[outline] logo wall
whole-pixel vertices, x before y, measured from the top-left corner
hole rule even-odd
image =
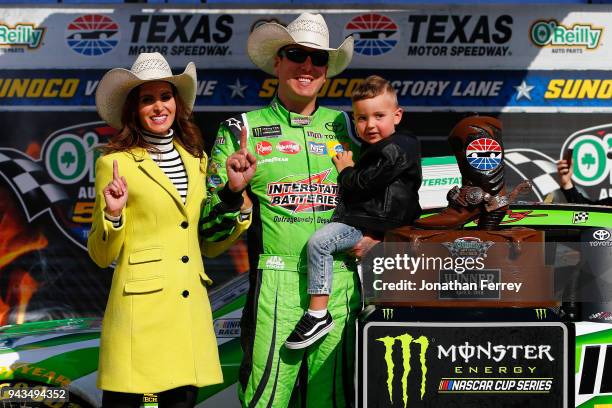
[[[399,43],[400,31],[398,25],[389,17],[381,14],[371,13],[355,16],[345,25],[344,36],[354,35],[355,40],[354,45],[354,49],[357,54],[369,56],[376,56],[390,52]]]
[[[66,37],[67,45],[76,53],[86,56],[98,56],[106,54],[112,51],[116,47],[119,42],[119,26],[113,19],[105,15],[90,14],[76,17],[72,22],[68,24],[66,31]]]

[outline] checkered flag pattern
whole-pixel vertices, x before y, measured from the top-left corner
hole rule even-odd
[[[587,222],[587,221],[589,217],[589,213],[584,211],[579,211],[581,212],[574,212],[573,214],[573,218],[572,223],[575,224],[583,223]]]
[[[0,174],[15,193],[21,203],[29,222],[46,211],[51,206],[60,201],[69,198],[61,187],[53,182],[39,163],[33,160],[27,155],[17,150],[6,148],[0,148]]]
[[[556,176],[557,169],[555,160],[544,154],[534,150],[528,149],[507,149],[505,152],[505,162],[506,166],[511,167],[518,175],[524,179],[531,180],[533,186],[532,188],[537,197],[540,201],[544,199],[547,194],[552,193],[560,189]]]

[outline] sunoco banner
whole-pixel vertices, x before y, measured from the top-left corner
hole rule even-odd
[[[364,10],[330,9],[323,12],[331,32],[331,45],[336,46],[347,34],[355,37],[355,53],[352,68],[429,69],[608,69],[612,64],[612,43],[607,40],[611,23],[609,18],[610,6],[589,5],[581,10],[575,5],[538,6],[537,10],[522,6],[419,6],[405,10],[391,9]],[[1,10],[0,31],[0,66],[8,68],[106,68],[130,65],[138,53],[156,51],[165,55],[173,66],[182,66],[193,60],[199,68],[246,68],[253,67],[246,54],[246,40],[251,30],[263,22],[272,21],[287,24],[303,10],[229,10],[145,7],[123,4],[114,7],[68,8],[40,8],[6,7]]]
[[[612,75],[611,71],[489,70],[379,70],[375,72],[388,79],[397,92],[399,103],[408,110],[429,112],[438,110],[494,112],[509,111],[547,112],[561,111],[574,112],[612,111]],[[78,70],[72,69],[33,69],[29,70],[0,70],[0,110],[95,110],[95,93],[100,80],[106,71],[99,69]],[[196,111],[209,111],[246,110],[266,105],[276,93],[278,81],[255,69],[201,69],[198,73]],[[349,70],[336,77],[328,79],[319,93],[319,102],[323,105],[351,110],[351,95],[356,86],[374,71],[368,70]]]

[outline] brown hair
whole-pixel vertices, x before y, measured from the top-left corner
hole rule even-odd
[[[352,102],[354,102],[366,99],[370,99],[383,94],[388,93],[395,101],[396,106],[397,104],[397,98],[395,89],[391,85],[389,81],[377,75],[371,75],[355,87],[352,93]]]
[[[111,138],[106,146],[102,147],[102,150],[105,154],[115,152],[126,151],[134,147],[138,147],[155,150],[155,147],[146,142],[143,136],[140,122],[138,114],[139,85],[130,91],[123,106],[122,115],[123,128],[117,135]],[[176,111],[175,120],[172,125],[175,140],[192,155],[199,158],[203,157],[204,145],[203,139],[200,131],[193,121],[193,115],[186,107],[175,86],[171,84],[172,89],[176,104]]]

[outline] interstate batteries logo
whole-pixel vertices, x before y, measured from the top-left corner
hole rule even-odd
[[[604,28],[595,27],[589,24],[583,24],[577,23],[570,26],[566,26],[555,20],[546,21],[544,20],[538,20],[531,26],[530,33],[530,39],[535,46],[542,47],[552,46],[555,47],[570,47],[585,48],[589,50],[593,50],[599,47],[600,42]]]
[[[16,24],[14,27],[6,24],[0,24],[0,47],[24,47],[30,49],[35,49],[40,46],[45,32],[45,28],[37,27],[33,24]]]
[[[355,52],[362,55],[371,56],[377,56],[389,52],[396,46],[399,41],[400,34],[398,25],[390,18],[382,14],[368,13],[353,18],[346,24],[344,32],[345,37],[352,35],[355,37],[354,48]]]
[[[78,17],[68,24],[66,32],[66,40],[69,47],[76,53],[87,56],[98,56],[106,54],[113,50],[117,45],[119,41],[119,27],[116,22],[106,15],[89,14]]]
[[[289,176],[277,182],[268,183],[266,192],[272,206],[276,206],[281,207],[296,213],[308,211],[324,211],[333,210],[337,204],[337,199],[338,185],[326,179],[331,172],[330,168],[319,173],[303,178]]]

